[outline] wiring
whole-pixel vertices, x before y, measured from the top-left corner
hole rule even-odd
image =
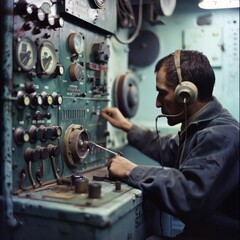
[[[138,18],[138,21],[136,29],[132,36],[128,39],[126,40],[124,40],[120,39],[115,33],[114,35],[117,41],[123,44],[128,44],[134,41],[139,34],[142,23],[142,16],[143,0],[139,0]],[[126,6],[130,6],[122,3],[120,2],[125,2],[126,4],[126,1],[119,0],[117,1],[118,11],[119,12],[118,14],[120,18],[121,24],[125,24],[124,23],[125,20],[129,26],[128,21],[129,17],[131,20],[133,17],[133,13],[131,8],[130,8],[126,10]],[[124,15],[126,20],[123,19]],[[125,17],[128,16],[127,18]],[[135,23],[135,20],[134,21]]]

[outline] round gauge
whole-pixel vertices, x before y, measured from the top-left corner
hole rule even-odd
[[[56,51],[52,43],[48,41],[44,41],[46,42],[43,42],[39,49],[39,60],[41,69],[44,75],[45,74],[49,75],[53,73],[54,73],[55,70],[57,65],[57,60]]]
[[[74,53],[79,54],[84,50],[84,41],[83,36],[79,33],[71,33],[69,36],[69,46],[70,50]]]
[[[74,63],[70,65],[70,77],[72,81],[80,81],[82,79],[83,73],[82,66],[78,63]]]
[[[37,57],[37,51],[36,46],[33,41],[29,38],[25,37],[21,38],[18,38],[17,40],[16,53],[16,57],[17,65],[19,66],[20,70],[29,71],[35,66]]]

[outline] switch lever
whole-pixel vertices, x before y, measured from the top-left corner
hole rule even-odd
[[[120,152],[115,152],[109,149],[95,143],[91,141],[84,141],[83,144],[84,142],[89,146],[94,145],[95,146],[112,154],[116,156],[120,156],[124,155]]]

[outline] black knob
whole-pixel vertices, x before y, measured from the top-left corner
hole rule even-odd
[[[24,0],[20,1],[19,0],[15,7],[16,13],[20,15],[25,17],[26,16],[30,16],[33,12],[33,8],[32,6],[34,5],[29,4]]]
[[[46,107],[51,106],[53,103],[53,97],[45,92],[42,92],[41,94],[43,98],[43,106]]]
[[[81,172],[76,172],[74,173],[73,173],[71,177],[72,185],[75,185],[75,181],[78,179],[80,179],[84,177],[79,173]]]
[[[52,132],[53,132],[51,127],[46,127],[41,125],[39,128],[43,131],[43,136],[42,140],[44,141],[45,140],[53,138],[52,137]]]
[[[62,132],[62,128],[59,126],[52,126],[50,127],[52,130],[52,137],[50,138],[54,139],[61,136]]]
[[[24,157],[26,162],[32,161],[30,162],[35,162],[40,160],[40,152],[35,149],[33,149],[29,147],[29,148],[26,149],[24,153]]]
[[[29,141],[30,137],[28,132],[24,129],[21,127],[19,127],[15,129],[14,132],[14,136],[15,142],[19,145],[20,145]]]
[[[42,129],[40,129],[34,125],[32,125],[29,129],[30,142],[34,142],[33,143],[37,141],[37,140],[41,140],[43,137],[43,133]]]
[[[23,26],[23,30],[27,31],[32,29],[32,23],[29,21],[28,21],[24,23]]]
[[[52,144],[49,144],[47,147],[49,151],[49,156],[52,157],[50,156],[54,157],[58,156],[60,154],[60,150],[59,147]]]
[[[53,105],[61,105],[63,103],[63,99],[62,95],[58,94],[54,92],[52,94],[53,101]]]
[[[17,104],[19,108],[22,108],[30,105],[30,97],[25,93],[21,91],[20,90],[17,94]]]
[[[115,184],[115,191],[121,191],[121,181],[116,181]]]
[[[75,193],[79,193],[80,194],[84,193],[88,193],[89,186],[88,182],[89,183],[88,179],[84,177],[79,178],[75,179],[74,185],[75,187]]]
[[[31,106],[32,107],[34,108],[38,106],[41,106],[43,102],[42,96],[41,95],[36,93],[35,91],[34,93],[32,93],[30,94]]]
[[[40,152],[39,153],[40,159],[45,159],[49,157],[49,152],[48,148],[39,146],[37,146],[36,149],[36,151]]]
[[[53,28],[62,28],[64,25],[64,21],[62,17],[55,17],[54,19],[54,23]]]
[[[89,183],[89,187],[88,196],[90,199],[97,199],[101,198],[101,184],[96,182],[91,182],[93,183]]]
[[[36,87],[33,83],[27,82],[24,84],[25,90],[25,92],[29,94],[35,92],[36,91]]]

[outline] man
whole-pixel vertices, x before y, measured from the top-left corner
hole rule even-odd
[[[239,239],[239,124],[212,94],[215,81],[215,76],[212,68],[208,60],[203,54],[196,51],[181,50],[169,55],[160,60],[155,66],[157,95],[156,108],[162,108],[162,112],[167,117],[168,123],[171,126],[181,123],[181,130],[177,136],[160,136],[155,132],[135,125],[124,117],[118,109],[109,107],[103,109],[102,116],[114,126],[127,132],[128,143],[166,167],[140,166],[121,156],[114,157],[109,164],[109,174],[115,177],[125,179],[129,185],[141,189],[144,195],[153,199],[158,204],[159,209],[180,219],[185,225],[184,231],[174,239],[199,240]],[[195,85],[188,88],[188,84],[184,85],[184,81]]]

